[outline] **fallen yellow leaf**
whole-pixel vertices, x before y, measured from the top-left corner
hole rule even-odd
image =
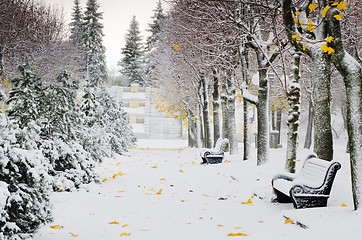
[[[119,222],[115,221],[111,222],[108,223],[110,224],[119,224]]]
[[[249,236],[247,234],[241,233],[230,233],[226,236]]]
[[[128,226],[130,225],[126,224],[122,226],[123,228]]]
[[[105,178],[101,181],[104,182],[109,181],[107,180],[109,179]]]
[[[192,223],[190,222],[189,223],[185,223],[189,225]]]
[[[50,226],[50,228],[55,229],[62,229],[63,227],[64,226],[56,225],[52,225],[54,226]]]
[[[293,223],[293,220],[289,218],[285,220],[285,224]]]
[[[116,178],[117,174],[115,174],[111,177],[114,179]]]
[[[162,194],[162,188],[155,194],[160,195]]]
[[[343,203],[342,202],[341,207],[347,207],[347,205]]]
[[[218,227],[224,227],[224,225],[219,224]]]
[[[167,180],[164,178],[159,179],[162,181],[163,181]]]
[[[117,192],[119,193],[127,192],[124,190],[120,190],[120,191]]]
[[[151,168],[157,168],[157,166],[151,166]]]
[[[119,236],[130,236],[132,234],[130,233],[123,233]]]
[[[150,231],[150,229],[141,229],[143,230],[139,230],[142,231]]]
[[[178,170],[182,173],[185,171],[182,170]]]
[[[242,229],[242,227],[236,227],[233,229]]]
[[[72,237],[77,237],[78,235],[79,234],[74,234],[70,232],[68,233],[71,234]]]

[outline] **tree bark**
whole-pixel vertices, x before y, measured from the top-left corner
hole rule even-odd
[[[201,74],[201,78],[203,91],[203,111],[204,135],[205,147],[208,148],[212,148],[213,146],[213,141],[212,137],[211,124],[209,110],[209,101],[208,88],[208,84],[207,79],[204,74]]]
[[[235,100],[236,90],[233,81],[234,80],[233,73],[230,73],[228,77],[227,84],[228,82],[228,96],[227,100],[228,108],[227,106],[228,120],[228,135],[229,139],[230,153],[231,155],[239,153],[238,152],[238,145],[236,131],[235,110]]]
[[[243,135],[243,160],[247,160],[249,159],[250,147],[250,138],[249,117],[248,104],[249,104],[244,98],[243,101],[243,126],[244,130]],[[248,50],[244,44],[241,48],[240,51],[241,64],[242,66],[243,82],[247,88],[248,84],[249,86],[248,65]]]
[[[268,160],[269,150],[269,116],[268,112],[269,106],[268,108],[269,88],[269,81],[267,77],[267,69],[264,64],[265,60],[265,56],[259,51],[261,50],[256,50],[257,54],[258,63],[259,71],[258,69],[259,77],[259,82],[258,97],[257,110],[258,122],[257,131],[258,129],[257,138],[257,165],[265,164]]]
[[[214,78],[213,87],[214,85],[213,94],[213,114],[214,138],[214,142],[215,144],[220,137],[222,135],[220,134],[221,130],[220,125],[220,96],[219,79],[217,75],[217,71],[215,69],[213,72]]]
[[[287,157],[285,167],[287,171],[291,173],[295,173],[295,169],[298,141],[297,143],[298,137],[298,133],[300,110],[300,96],[299,75],[300,59],[301,53],[296,51],[293,56],[294,61],[292,78],[287,90],[287,96],[289,107],[289,112],[287,122],[288,127],[287,142]]]
[[[330,89],[331,63],[331,59],[329,55],[321,51],[321,47],[318,43],[312,52],[312,58],[314,63],[315,83],[315,89],[313,98],[315,105],[315,112],[314,125],[314,151],[320,159],[324,159],[330,161],[333,159],[333,139],[331,123],[330,101],[331,97]]]
[[[305,141],[304,148],[310,149],[312,142],[312,131],[313,127],[314,113],[314,106],[313,99],[312,95],[308,98],[310,98],[309,103],[308,119],[308,123],[307,128]]]
[[[332,61],[342,76],[344,80],[346,91],[347,122],[348,143],[350,158],[352,189],[354,208],[356,210],[360,208],[362,195],[362,135],[361,137],[362,129],[362,112],[361,108],[362,104],[362,72],[360,64],[347,52],[345,51],[341,32],[340,22],[333,17],[340,12],[335,7],[330,10],[327,16],[330,24],[329,33],[334,39],[331,44],[331,47],[334,48],[335,52],[332,56]]]
[[[196,146],[197,148],[201,148],[203,147],[202,140],[202,130],[201,126],[200,109],[199,104],[196,105],[195,117],[196,131]]]

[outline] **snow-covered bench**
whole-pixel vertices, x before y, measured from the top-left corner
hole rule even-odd
[[[293,174],[277,175],[272,180],[272,186],[278,202],[283,203],[293,203],[294,207],[298,209],[300,208],[323,207],[327,206],[327,201],[329,197],[333,182],[337,172],[341,168],[341,164],[333,161],[331,162],[319,159],[314,155],[310,155],[305,161],[303,166],[299,173]]]
[[[210,164],[221,163],[223,159],[225,150],[227,145],[229,142],[229,140],[225,138],[226,139],[219,138],[216,143],[214,148],[212,149],[207,149],[201,152],[200,155],[202,159],[203,162],[200,164]]]

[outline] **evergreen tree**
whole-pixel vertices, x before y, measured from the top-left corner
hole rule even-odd
[[[163,9],[162,7],[161,0],[159,0],[157,4],[156,9],[153,10],[154,14],[152,17],[153,20],[151,24],[149,24],[149,28],[150,29],[146,30],[152,34],[147,38],[147,45],[146,49],[147,51],[146,58],[145,62],[147,63],[146,72],[146,78],[147,78],[149,82],[154,82],[157,80],[156,63],[157,65],[156,59],[154,56],[155,54],[158,50],[156,46],[158,44],[155,44],[159,41],[161,30],[162,22],[165,17],[163,13]]]
[[[153,21],[149,26],[150,28],[146,31],[148,31],[152,34],[147,38],[147,50],[150,51],[155,47],[155,43],[159,40],[159,35],[161,31],[161,27],[162,21],[165,17],[163,13],[163,10],[161,0],[159,0],[157,4],[156,9],[153,10],[154,14],[152,17]]]
[[[134,15],[131,21],[129,30],[125,37],[126,43],[124,48],[122,48],[121,53],[123,54],[123,58],[119,62],[118,64],[121,68],[120,72],[129,78],[130,84],[137,83],[141,86],[146,86],[147,84],[145,80],[144,74],[143,63],[144,59],[141,40],[142,40],[140,33],[139,25]]]
[[[51,206],[49,202],[49,197],[51,189],[49,184],[48,165],[47,161],[39,150],[26,150],[19,147],[19,142],[16,136],[26,136],[28,146],[37,146],[35,141],[39,134],[38,122],[30,121],[27,128],[20,129],[16,122],[9,120],[2,114],[0,114],[0,239],[30,239],[33,232],[41,225],[52,220],[51,213]]]
[[[99,86],[103,80],[107,77],[105,57],[105,49],[102,38],[104,36],[103,31],[103,24],[99,22],[102,18],[102,13],[98,11],[100,7],[96,0],[88,0],[87,2],[82,29],[84,30],[82,38],[83,46],[85,50],[86,59],[87,79],[91,86]]]
[[[74,0],[74,3],[72,17],[72,21],[70,24],[71,36],[71,40],[77,45],[81,46],[82,44],[82,37],[83,31],[82,26],[83,16],[81,11],[80,2],[79,0]]]

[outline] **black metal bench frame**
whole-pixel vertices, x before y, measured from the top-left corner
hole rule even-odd
[[[276,195],[276,200],[281,203],[292,203],[296,209],[303,208],[322,207],[326,207],[331,190],[337,171],[341,168],[341,164],[337,162],[330,162],[325,160],[319,159],[314,155],[310,155],[305,161],[303,167],[298,174],[280,175],[275,176],[272,180],[272,184],[274,192]],[[320,181],[321,184],[312,184]]]

